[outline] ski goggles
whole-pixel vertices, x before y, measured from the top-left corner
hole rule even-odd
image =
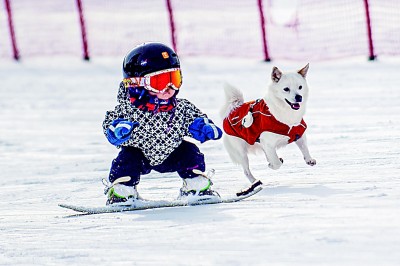
[[[162,92],[171,87],[175,90],[179,90],[182,84],[182,76],[180,68],[170,68],[172,69],[167,69],[155,72],[148,74],[143,77],[137,77],[125,78],[123,81],[125,88],[144,87],[148,90],[157,93]]]

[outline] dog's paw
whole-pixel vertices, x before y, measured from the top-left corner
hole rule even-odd
[[[279,162],[275,163],[270,163],[269,162],[268,167],[274,170],[276,170],[280,168],[283,163],[283,159],[281,158],[279,158]]]
[[[311,166],[317,165],[316,164],[316,160],[311,158],[307,160],[305,160],[306,164],[307,164]]]

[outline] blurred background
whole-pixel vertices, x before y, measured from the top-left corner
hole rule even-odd
[[[22,58],[63,55],[86,58],[95,58],[101,56],[116,56],[120,58],[135,45],[144,41],[157,41],[165,43],[175,48],[180,56],[196,55],[200,56],[211,55],[248,58],[263,60],[287,59],[292,60],[323,60],[363,55],[371,59],[378,55],[400,55],[400,1],[394,0],[262,0],[190,0],[154,0],[140,1],[124,0],[120,1],[104,0],[5,0],[0,2],[0,58]]]

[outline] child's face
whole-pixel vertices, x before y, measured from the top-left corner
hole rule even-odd
[[[175,90],[171,88],[169,88],[163,92],[156,93],[151,91],[149,91],[149,94],[155,96],[159,99],[164,100],[166,100],[174,96],[175,92]]]

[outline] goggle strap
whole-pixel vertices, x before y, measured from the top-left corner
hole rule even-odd
[[[145,87],[146,85],[146,78],[144,77],[130,77],[132,78],[127,78],[123,79],[124,85],[126,88],[135,87]]]

